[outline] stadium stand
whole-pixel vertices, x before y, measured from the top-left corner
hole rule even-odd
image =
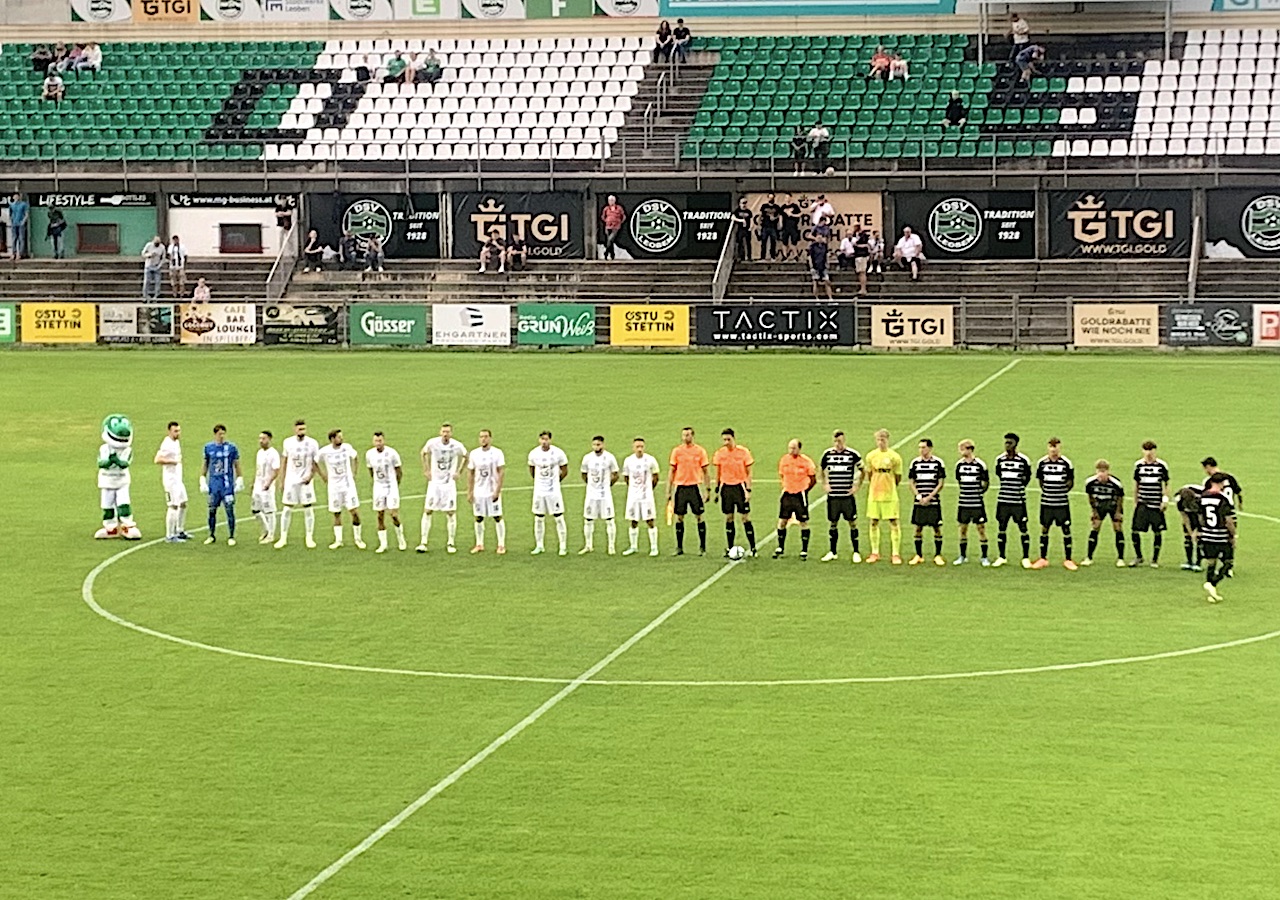
[[[122,298],[136,299],[141,295],[142,277],[142,260],[131,255],[127,257],[101,257],[66,260],[28,259],[19,266],[0,266],[0,298],[19,301],[24,300]],[[272,261],[259,259],[215,259],[188,258],[187,270],[188,294],[199,278],[205,278],[215,298],[219,300],[261,296]],[[161,300],[171,300],[170,287],[166,278],[161,279]]]

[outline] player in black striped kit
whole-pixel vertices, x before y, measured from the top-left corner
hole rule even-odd
[[[1007,528],[1010,521],[1016,522],[1020,530],[1023,557],[1022,568],[1031,568],[1030,551],[1030,542],[1026,504],[1026,488],[1032,477],[1032,468],[1029,459],[1018,451],[1019,437],[1016,433],[1009,432],[1004,437],[1005,452],[995,462],[995,473],[999,483],[996,511],[998,530],[998,556],[993,565],[999,567],[1006,564]]]
[[[1130,567],[1141,567],[1144,563],[1140,534],[1147,531],[1153,531],[1151,567],[1157,568],[1162,545],[1163,533],[1167,527],[1164,510],[1168,503],[1167,493],[1170,476],[1167,464],[1156,456],[1157,443],[1149,440],[1142,444],[1143,456],[1134,464],[1135,498],[1135,509],[1131,535],[1135,551],[1135,559],[1130,563]]]
[[[1037,462],[1036,476],[1041,488],[1040,523],[1041,527],[1040,546],[1040,556],[1033,564],[1033,568],[1042,569],[1049,565],[1047,558],[1050,528],[1055,524],[1062,530],[1064,554],[1063,567],[1070,571],[1075,571],[1079,568],[1073,560],[1069,493],[1074,485],[1074,469],[1071,461],[1060,453],[1060,439],[1052,436],[1047,443],[1047,454]]]
[[[919,442],[919,455],[911,464],[907,473],[914,499],[912,518],[914,533],[915,556],[909,561],[909,565],[918,565],[923,562],[923,529],[927,526],[934,529],[935,566],[944,566],[942,524],[942,512],[940,496],[946,477],[946,464],[932,454],[933,443],[927,437]]]
[[[1236,478],[1232,475],[1221,471],[1215,458],[1207,455],[1201,462],[1206,477],[1205,488],[1208,484],[1208,478],[1219,473],[1223,474],[1227,480],[1223,483],[1222,493],[1232,505],[1233,509],[1238,512],[1243,511],[1243,490]],[[1225,567],[1225,577],[1229,578],[1233,577],[1235,563],[1233,551],[1231,559]],[[1236,538],[1238,542],[1238,520]]]
[[[962,565],[968,561],[968,528],[971,523],[976,525],[980,542],[982,567],[990,566],[988,555],[988,541],[985,526],[987,519],[984,496],[989,487],[990,479],[986,464],[974,454],[975,446],[973,441],[966,439],[959,442],[958,449],[961,455],[955,466],[955,477],[959,490],[957,518],[960,527],[959,555],[952,565]]]
[[[1116,567],[1124,567],[1125,542],[1122,505],[1124,490],[1122,482],[1111,473],[1109,462],[1105,459],[1099,459],[1095,465],[1095,474],[1086,481],[1084,490],[1091,506],[1091,530],[1088,542],[1087,555],[1080,565],[1091,566],[1098,542],[1100,529],[1104,520],[1110,520],[1113,525],[1117,555]]]
[[[833,446],[824,452],[819,464],[827,494],[827,514],[829,522],[829,552],[822,557],[823,562],[832,561],[838,559],[839,524],[842,519],[848,523],[850,539],[853,551],[851,559],[854,564],[861,562],[857,516],[856,496],[861,480],[861,455],[854,449],[847,446],[844,431],[838,430],[833,433]]]
[[[1234,554],[1236,534],[1235,510],[1223,491],[1228,479],[1224,473],[1214,473],[1200,497],[1199,522],[1200,551],[1206,563],[1206,580],[1203,586],[1211,603],[1219,602],[1222,598],[1216,588],[1224,576]],[[1220,560],[1223,564],[1223,570],[1219,572],[1217,567]]]
[[[1184,549],[1185,561],[1181,566],[1181,570],[1197,572],[1201,571],[1198,543],[1196,536],[1199,530],[1199,502],[1203,489],[1200,485],[1188,484],[1179,489],[1176,495],[1175,507],[1180,516],[1184,540]]]

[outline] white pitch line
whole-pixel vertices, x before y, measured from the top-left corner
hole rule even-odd
[[[725,564],[612,651],[567,684],[530,713],[438,782],[289,896],[289,900],[303,900],[436,797],[532,725],[713,585],[731,571],[737,563],[731,562]],[[1021,358],[1015,358],[950,404],[941,412],[899,441],[894,447],[899,447],[934,425],[1019,363]],[[759,543],[759,547],[767,544],[774,536],[771,531]]]

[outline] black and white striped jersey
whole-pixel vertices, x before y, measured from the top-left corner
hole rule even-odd
[[[1037,462],[1036,475],[1041,487],[1041,505],[1047,507],[1069,507],[1069,493],[1074,483],[1074,470],[1071,462],[1066,456],[1060,456],[1055,460],[1046,455]]]
[[[820,466],[826,475],[831,496],[847,496],[852,494],[856,474],[861,464],[861,455],[851,447],[840,450],[833,447],[826,450],[822,456]]]
[[[918,500],[930,494],[946,476],[946,465],[942,460],[936,457],[931,457],[927,460],[922,457],[917,457],[911,464],[908,471],[908,478],[914,483],[916,499]]]
[[[1006,452],[996,459],[995,470],[999,485],[997,502],[1004,504],[1023,504],[1026,500],[1026,488],[1032,477],[1032,467],[1028,457],[1019,452],[1010,457]]]
[[[1086,480],[1084,490],[1096,508],[1115,508],[1124,497],[1124,487],[1121,481],[1113,475],[1099,476],[1095,474]]]
[[[959,459],[955,466],[955,476],[959,491],[958,506],[962,508],[981,508],[984,503],[983,496],[989,485],[989,474],[986,464],[979,458],[975,457],[971,460]]]
[[[1134,464],[1134,480],[1136,484],[1136,500],[1138,505],[1157,509],[1161,507],[1166,487],[1170,480],[1169,468],[1163,460],[1158,458],[1150,463],[1141,458]]]
[[[1230,536],[1227,526],[1227,519],[1235,515],[1233,506],[1222,492],[1216,493],[1205,493],[1200,498],[1199,520],[1201,541],[1209,543],[1230,543]]]

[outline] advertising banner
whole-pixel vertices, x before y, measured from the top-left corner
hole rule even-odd
[[[504,304],[436,304],[431,307],[432,344],[439,346],[509,346],[511,342],[511,306]]]
[[[1055,258],[1168,258],[1189,256],[1191,235],[1191,192],[1183,190],[1108,190],[1104,191],[1049,191],[1050,228],[1049,255]]]
[[[1225,244],[1247,257],[1280,258],[1280,188],[1272,189],[1222,189],[1206,191],[1205,241],[1210,244]]]
[[[440,224],[439,197],[435,194],[359,194],[323,193],[310,195],[310,226],[315,228],[322,243],[336,250],[345,231],[350,231],[355,236],[359,251],[363,253],[371,237],[376,235],[382,242],[384,255],[389,259],[412,258],[440,258]]]
[[[696,343],[701,346],[853,346],[855,342],[854,306],[848,305],[820,304],[803,302],[794,304],[740,305],[701,305],[695,308]]]
[[[852,234],[855,224],[872,231],[882,231],[882,199],[878,192],[839,192],[825,194],[825,200],[836,209],[832,227],[832,250],[836,247],[846,234]],[[779,192],[775,194],[763,193],[749,193],[745,195],[754,216],[752,235],[753,244],[759,240],[760,224],[759,208],[772,196],[778,206],[785,206],[794,201],[801,209],[798,231],[799,244],[791,248],[779,248],[785,258],[802,258],[812,237],[812,212],[819,203],[819,193],[800,192],[794,193]],[[886,242],[891,246],[892,242],[885,236]]]
[[[689,306],[682,304],[615,304],[610,307],[610,346],[688,347],[690,343],[689,318]]]
[[[1254,304],[1253,311],[1253,345],[1257,347],[1280,348],[1280,304]]]
[[[356,304],[351,306],[349,312],[349,340],[352,345],[387,345],[422,346],[427,343],[426,307],[406,304]]]
[[[339,343],[340,306],[314,303],[296,305],[280,303],[263,306],[262,323],[262,342],[267,345],[291,344],[318,345],[335,345]]]
[[[1207,301],[1189,304],[1169,305],[1166,309],[1166,318],[1168,337],[1167,344],[1174,346],[1250,346],[1253,341],[1253,309],[1249,303]]]
[[[132,0],[132,17],[134,24],[193,23],[199,21],[200,15],[199,0]]]
[[[958,191],[954,192],[905,192],[893,194],[897,234],[907,225],[923,240],[925,256],[930,259],[1033,259],[1036,252],[1035,232],[1036,198],[1033,191]],[[886,239],[886,244],[894,244],[894,240]]]
[[[596,13],[596,5],[595,0],[525,0],[525,17],[530,19],[565,18],[592,18]]]
[[[525,241],[531,258],[582,258],[584,254],[583,198],[580,194],[567,192],[527,192],[491,193],[468,192],[453,195],[453,258],[478,259],[481,247],[494,228],[505,241],[517,237]]]
[[[395,18],[395,12],[391,0],[330,0],[331,18],[336,19],[356,21],[386,21]]]
[[[522,303],[517,308],[517,345],[590,346],[596,343],[596,313],[594,305],[583,304],[540,303]]]
[[[280,195],[270,194],[196,194],[180,193],[168,195],[168,204],[170,208],[192,209],[255,208],[274,208]],[[296,198],[287,198],[295,201],[294,205],[296,209]]]
[[[731,195],[727,192],[703,193],[652,192],[644,194],[634,193],[616,195],[627,216],[614,248],[617,259],[713,259],[718,257],[732,221]],[[600,217],[608,196],[602,194],[597,201],[597,257],[604,257],[604,229]]]
[[[905,348],[954,347],[954,308],[950,305],[937,305],[911,304],[898,306],[890,305],[872,305],[871,343],[874,348]]]
[[[179,306],[180,342],[185,345],[211,345],[254,344],[257,339],[257,307],[253,304],[194,303]]]
[[[15,304],[0,304],[0,344],[12,343],[16,342],[16,335],[17,321]]]
[[[782,3],[777,0],[660,0],[660,15],[667,18],[686,17],[727,17],[795,16],[800,17],[825,16],[885,16],[954,14],[956,7],[955,0],[859,0],[810,0],[810,2]]]
[[[116,343],[151,344],[172,343],[177,340],[174,306],[167,304],[109,303],[100,305],[99,339],[103,343],[111,344]]]
[[[462,18],[489,19],[525,19],[525,9],[523,0],[462,0]]]
[[[148,193],[123,193],[107,194],[55,193],[39,193],[32,195],[30,200],[33,207],[56,207],[64,210],[111,207],[116,208],[139,208],[152,207],[156,205],[156,195]]]
[[[259,0],[263,19],[269,22],[328,21],[330,17],[330,0]]]
[[[1154,347],[1159,345],[1159,305],[1154,303],[1120,304],[1094,303],[1074,303],[1073,307],[1074,343],[1075,347]]]
[[[96,306],[91,303],[37,303],[23,302],[21,308],[22,343],[93,343],[96,339]]]
[[[615,17],[652,17],[656,18],[659,14],[659,0],[594,0],[599,15]]]
[[[454,20],[461,17],[460,0],[394,0],[393,5],[395,19],[412,20]]]
[[[131,20],[132,14],[129,0],[71,0],[71,22],[82,22],[103,23],[110,22],[127,22]]]

